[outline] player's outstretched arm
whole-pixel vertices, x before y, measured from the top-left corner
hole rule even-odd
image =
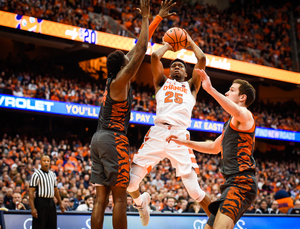
[[[173,3],[173,0],[167,1],[169,0],[166,0],[161,2],[161,5],[158,15],[163,18],[167,18],[173,15],[176,15],[176,12],[172,12],[172,13],[169,12],[172,7],[176,5],[176,2]]]
[[[207,91],[223,108],[225,110],[238,121],[242,123],[248,121],[246,120],[252,119],[252,117],[251,113],[246,107],[242,107],[238,105],[234,102],[227,98],[222,94],[217,91],[212,85],[210,79],[210,78],[203,69],[198,69],[194,70],[200,75],[202,81],[202,85],[203,89]]]
[[[149,40],[150,40],[155,30],[160,22],[165,18],[167,18],[173,15],[176,15],[176,13],[174,12],[171,13],[169,12],[171,8],[175,5],[176,5],[176,2],[172,3],[174,2],[171,0],[170,1],[166,0],[161,2],[161,7],[158,14],[154,19],[149,26]]]
[[[221,150],[221,144],[222,138],[221,134],[218,138],[216,138],[214,142],[199,142],[188,140],[181,139],[174,135],[172,135],[165,140],[168,142],[173,141],[179,145],[183,145],[187,147],[191,148],[200,152],[210,154],[218,154]]]
[[[161,2],[161,7],[158,14],[154,19],[149,26],[149,42],[155,30],[161,21],[165,18],[167,18],[173,15],[176,15],[175,11],[171,13],[169,12],[171,8],[175,5],[176,5],[176,1],[175,3],[171,3],[174,1],[170,0],[171,1],[166,0]],[[126,56],[130,59],[131,59],[136,49],[136,46],[134,46],[127,54]]]
[[[193,70],[192,77],[189,81],[189,83],[193,94],[196,98],[196,96],[201,86],[201,79],[195,70],[196,69],[204,69],[205,71],[206,63],[206,57],[202,50],[201,50],[199,46],[197,46],[190,36],[186,30],[184,30],[187,36],[187,47],[191,47],[197,59],[197,63],[195,65]]]
[[[164,70],[163,65],[160,61],[165,52],[169,50],[173,50],[173,48],[168,44],[164,43],[164,46],[160,48],[153,53],[151,57],[151,65],[152,71],[154,78],[155,93],[157,92],[166,80],[167,79],[164,75]],[[166,0],[161,2],[161,7],[159,13],[150,25],[149,28],[149,41],[152,36],[155,30],[159,23],[163,18],[167,18],[171,16],[176,14],[175,12],[169,13],[170,9],[177,3],[175,2]]]
[[[139,10],[141,14],[142,18],[142,23],[141,32],[138,40],[135,46],[136,46],[135,50],[132,55],[132,58],[130,59],[128,64],[123,68],[121,70],[112,84],[111,87],[112,90],[117,89],[114,91],[119,91],[119,88],[124,88],[124,85],[127,85],[132,78],[134,77],[138,70],[144,58],[145,54],[147,50],[148,41],[148,37],[149,31],[148,32],[149,22],[149,17],[150,11],[149,0],[140,0],[141,5]],[[120,96],[120,98],[124,97],[124,96]],[[126,98],[127,94],[125,97]]]
[[[164,41],[164,45],[152,53],[151,58],[151,65],[152,73],[154,78],[155,94],[159,89],[162,85],[163,85],[167,78],[164,74],[164,70],[163,65],[161,61],[161,59],[165,53],[169,50],[173,50],[172,46],[169,44],[165,42]]]

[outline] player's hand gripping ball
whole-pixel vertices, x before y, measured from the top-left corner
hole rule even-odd
[[[177,27],[173,27],[166,31],[166,32],[163,38],[164,42],[166,42],[170,44],[173,47],[174,51],[178,51],[186,47],[187,43],[187,36],[185,32],[185,31],[180,28]]]

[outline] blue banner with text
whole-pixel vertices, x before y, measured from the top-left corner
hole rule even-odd
[[[18,97],[0,94],[0,108],[6,108],[37,112],[41,112],[45,113],[54,114],[97,119],[101,107],[96,106],[63,102],[59,102],[48,100],[35,99],[23,97]],[[296,142],[300,142],[300,132],[289,131],[258,127],[256,130],[256,137],[276,140],[280,140]],[[222,133],[223,123],[219,122],[196,119],[192,119],[190,127],[188,128],[189,130],[210,132],[217,133]],[[136,124],[150,125],[154,125],[154,121],[156,117],[156,115],[152,113],[141,112],[137,111],[132,111],[131,116],[130,122]]]
[[[280,229],[284,228],[295,229],[299,229],[300,216],[294,215],[244,215],[235,225],[234,229],[250,229],[254,228],[265,229]],[[207,216],[196,214],[164,214],[159,213],[155,214],[151,214],[150,221],[146,229],[156,229],[160,228],[169,229],[203,229],[207,221]],[[90,213],[67,213],[65,214],[58,214],[58,229],[90,229]],[[22,214],[6,212],[4,213],[5,225],[6,229],[31,229],[32,219],[29,210],[27,214]],[[146,228],[141,225],[139,214],[129,213],[127,217],[128,221],[128,229],[139,229]],[[112,224],[112,214],[105,214],[103,229],[113,229]]]

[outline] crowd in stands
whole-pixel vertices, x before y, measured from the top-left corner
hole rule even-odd
[[[29,190],[29,181],[34,171],[39,168],[41,155],[46,154],[51,157],[51,170],[57,175],[57,186],[61,195],[62,203],[67,210],[88,211],[92,210],[95,193],[95,186],[90,182],[91,166],[89,143],[78,140],[68,141],[68,139],[48,139],[42,136],[29,138],[26,134],[13,136],[4,135],[0,138],[0,207],[12,210],[26,210],[30,209],[28,198]],[[280,151],[275,158],[276,153],[272,152],[272,158],[266,155],[262,157],[259,152],[255,152],[257,167],[257,176],[259,191],[257,198],[248,213],[280,213],[276,208],[281,199],[276,197],[280,191],[286,193],[292,202],[290,209],[294,204],[299,207],[300,199],[300,162],[299,158],[284,160]],[[164,159],[144,178],[140,186],[141,192],[148,191],[151,196],[151,208],[153,212],[174,212],[179,213],[192,212],[199,213],[203,212],[199,204],[190,198],[180,178],[176,178],[174,169],[168,159]],[[220,186],[224,181],[219,169],[220,156],[210,155],[195,152],[200,169],[199,183],[204,191],[214,200],[220,196]],[[130,160],[137,151],[137,146],[131,142]],[[128,195],[128,211],[137,211],[132,206],[132,198]],[[113,203],[111,195],[106,212],[111,212],[113,208]]]
[[[181,27],[186,29],[196,43],[202,48],[205,53],[244,61],[289,70],[291,70],[292,65],[289,33],[290,29],[288,13],[291,6],[287,4],[279,7],[273,7],[265,6],[257,1],[253,4],[249,1],[244,1],[244,5],[240,5],[236,3],[227,9],[222,11],[213,6],[207,5],[204,6],[196,3],[193,7],[187,3],[177,5],[177,15],[165,21],[159,28],[158,32],[154,36],[159,43],[167,28],[174,27]]]
[[[48,100],[100,106],[104,91],[104,84],[92,84],[88,82],[80,82],[74,79],[58,79],[49,75],[33,77],[30,72],[19,72],[15,75],[10,76],[11,72],[2,71],[0,77],[0,93],[23,97],[44,99]],[[293,101],[288,101],[283,103],[267,103],[261,102],[257,105],[253,105],[251,109],[255,117],[257,126],[270,128],[296,131],[300,131],[300,105]],[[214,100],[205,98],[197,101],[193,111],[192,117],[197,119],[224,122],[229,119],[229,115]],[[154,92],[149,85],[137,85],[133,83],[134,93],[134,100],[132,110],[154,113],[156,112],[156,102]],[[283,114],[282,110],[286,111]]]
[[[288,70],[292,70],[291,48],[290,47],[291,40],[290,35],[291,25],[289,13],[293,12],[291,3],[287,2],[271,6],[259,0],[253,1],[244,1],[232,0],[229,8],[224,10],[220,10],[216,7],[211,5],[203,5],[197,2],[192,4],[190,1],[176,1],[176,5],[172,10],[178,14],[162,21],[154,35],[152,41],[161,44],[164,33],[171,27],[181,27],[186,29],[196,43],[202,48],[205,53],[244,61]],[[139,5],[139,1],[75,1],[28,1],[24,3],[20,1],[13,1],[9,0],[1,2],[0,9],[18,14],[32,16],[39,18],[106,32],[111,32],[109,24],[103,15],[111,16],[117,22],[133,34],[138,36],[141,26],[141,20],[136,9]],[[151,10],[153,17],[157,14],[160,8],[160,0],[151,1]]]

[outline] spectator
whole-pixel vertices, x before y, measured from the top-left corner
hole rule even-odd
[[[0,93],[3,93],[5,88],[5,84],[3,83],[3,79],[4,78],[0,77]]]
[[[286,191],[282,189],[282,190],[277,191],[274,197],[277,202],[278,202],[279,206],[279,210],[285,214],[287,214],[287,213],[289,209],[294,207],[293,202],[293,200]]]
[[[300,199],[296,199],[294,202],[294,208],[299,208],[300,210]]]
[[[87,195],[86,197],[85,195],[84,201],[85,203],[84,204],[80,204],[77,208],[76,211],[91,211],[93,210],[94,200],[92,196],[91,195]]]
[[[75,202],[75,198],[74,197],[70,197],[69,200],[69,208],[73,211],[75,211],[78,206],[78,204],[76,207]]]
[[[184,199],[180,199],[178,203],[180,203],[180,206],[178,210],[178,213],[182,213],[186,211],[187,207],[188,201]]]
[[[199,203],[200,202],[195,201],[193,202],[189,205],[188,210],[187,212],[192,213],[205,213],[205,211],[201,207]]]
[[[61,199],[61,205],[64,207],[65,211],[72,211],[72,210],[69,205],[69,197],[67,196],[62,196]],[[58,205],[56,208],[58,210],[62,209],[60,208],[62,207]]]
[[[76,201],[74,197],[70,197],[69,200],[69,206],[71,210],[76,210],[79,205],[79,203],[77,199],[76,198]]]
[[[261,200],[259,204],[259,208],[257,210],[256,208],[256,212],[254,213],[259,214],[269,214],[269,212],[267,206],[267,201],[268,200],[265,199]]]
[[[270,182],[267,178],[266,182],[262,185],[262,190],[267,191],[269,194],[272,190],[270,184]],[[268,201],[268,198],[267,199]]]
[[[150,211],[151,212],[152,212],[156,211],[156,207],[154,203],[153,205],[153,202],[151,202],[149,203]]]
[[[21,89],[19,88],[21,87],[15,87],[13,91],[13,94],[14,96],[23,97],[24,95]]]
[[[113,198],[111,194],[109,196],[108,204],[105,210],[106,213],[114,211],[113,210]]]
[[[57,147],[54,147],[52,153],[51,151],[51,156],[54,157],[54,156],[58,156],[58,151]],[[61,162],[61,164],[62,164],[62,163]]]
[[[5,205],[9,205],[13,200],[13,189],[12,188],[8,188],[5,196],[4,197],[4,203]]]
[[[68,163],[64,164],[64,171],[70,173],[74,172],[75,168],[74,164],[69,160],[69,156],[68,155],[66,156],[67,162]]]
[[[159,190],[163,187],[164,187],[164,183],[161,179],[161,175],[162,174],[158,173],[155,178],[155,179],[152,180],[151,185],[155,185],[158,191]]]
[[[158,199],[156,199],[155,202],[155,210],[153,211],[160,212],[162,210],[161,207],[161,201]]]
[[[269,213],[272,214],[283,214],[281,213],[283,212],[279,211],[278,206],[278,202],[275,200],[274,200],[271,205],[271,208],[268,208]]]
[[[0,208],[1,208],[5,207],[4,198],[4,196],[1,192],[0,195]]]
[[[35,92],[37,89],[38,88],[36,84],[35,83],[34,79],[31,79],[31,81],[28,86],[28,89],[31,91]]]
[[[294,207],[289,209],[287,214],[300,214],[300,199],[296,199],[294,202]]]
[[[127,206],[126,211],[129,212],[138,212],[138,210],[137,209],[133,207],[133,201],[131,196],[127,194]]]
[[[22,202],[23,204],[28,206],[30,210],[31,208],[30,209],[30,205],[29,201],[28,196],[24,196],[22,199]]]
[[[267,195],[269,196],[266,196],[267,206],[269,208],[271,208],[272,204],[272,200],[271,196]],[[269,192],[266,191],[264,192],[271,193],[271,189]]]
[[[161,210],[162,213],[178,213],[178,212],[174,206],[175,206],[176,199],[173,197],[168,197],[167,200],[166,207]]]
[[[19,193],[15,193],[13,194],[13,198],[12,202],[11,202],[7,205],[6,206],[7,209],[12,210],[29,210],[29,206],[26,204],[24,204],[20,201],[22,201],[21,194]]]
[[[84,188],[86,189],[90,186],[89,179],[90,181],[90,177],[87,173],[85,176],[84,174],[84,181],[83,185],[84,183]]]

